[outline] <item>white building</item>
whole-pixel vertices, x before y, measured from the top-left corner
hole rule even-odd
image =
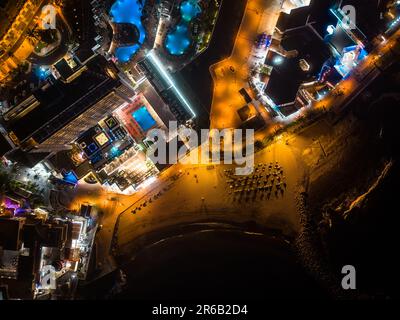
[[[285,13],[290,14],[291,10],[307,6],[311,5],[310,4],[311,0],[284,0],[283,4],[282,5],[282,9]]]

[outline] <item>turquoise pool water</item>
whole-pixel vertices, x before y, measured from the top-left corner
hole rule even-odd
[[[156,124],[156,122],[153,118],[148,111],[145,106],[142,106],[142,107],[138,109],[134,112],[132,114],[133,117],[142,129],[145,132],[149,130],[151,128]]]
[[[189,47],[191,43],[191,37],[190,22],[201,13],[201,9],[199,5],[199,0],[188,0],[181,3],[180,9],[181,15],[182,20],[175,28],[172,32],[167,35],[166,40],[166,48],[168,52],[172,55],[180,55],[184,54]]]
[[[141,21],[143,8],[147,0],[142,0],[142,2],[138,0],[117,0],[113,5],[110,11],[110,14],[114,23],[128,23],[132,24],[137,28],[139,32],[139,36],[138,43],[132,46],[128,46],[120,47],[116,49],[115,54],[118,60],[122,62],[128,62],[132,57],[139,49],[143,44],[146,36],[146,32]]]
[[[187,0],[181,4],[181,15],[183,20],[189,23],[190,23],[192,19],[196,17],[201,11],[199,4],[199,0]]]
[[[173,55],[182,55],[186,50],[189,46],[191,42],[189,39],[190,39],[189,29],[189,25],[185,23],[180,23],[180,24],[176,26],[175,31],[170,34],[167,35],[166,47],[169,53]]]

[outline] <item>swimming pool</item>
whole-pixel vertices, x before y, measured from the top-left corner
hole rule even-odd
[[[182,24],[177,25],[175,31],[172,33],[167,35],[166,47],[168,51],[171,55],[181,55],[186,51],[190,44],[190,37],[188,24],[184,23],[180,23]]]
[[[144,132],[145,132],[152,128],[156,123],[156,122],[153,118],[148,111],[145,106],[142,106],[134,112],[133,111],[132,115],[135,120],[139,125]]]
[[[201,9],[199,5],[199,0],[187,0],[182,2],[180,8],[181,16],[182,20],[175,28],[172,32],[167,35],[165,45],[168,52],[172,55],[183,55],[189,47],[191,43],[191,37],[190,22],[197,16],[201,13]]]
[[[115,52],[115,54],[119,61],[124,62],[128,62],[136,52],[137,52],[144,42],[146,36],[146,32],[141,21],[143,8],[147,0],[142,0],[142,4],[139,0],[117,0],[113,5],[110,10],[110,14],[114,23],[129,23],[134,25],[139,31],[139,35],[138,44],[131,46],[118,47]]]
[[[201,9],[199,5],[199,0],[188,0],[184,2],[182,2],[181,7],[181,13],[182,19],[188,23],[190,23],[192,19],[196,17],[201,11]]]

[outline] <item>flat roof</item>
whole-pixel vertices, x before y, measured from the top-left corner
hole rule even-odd
[[[302,26],[305,24],[310,13],[310,8],[308,7],[304,7],[296,9],[295,9],[291,11],[291,14],[289,14],[282,12],[279,17],[276,27],[281,31],[283,32],[290,29]]]
[[[343,29],[340,26],[336,27],[336,28],[334,33],[326,38],[332,46],[334,46],[339,53],[340,55],[343,51],[343,49],[347,47],[356,45],[356,44]]]
[[[282,14],[277,25],[280,30],[285,31],[280,28],[288,29],[296,27],[296,24],[301,23],[301,19],[309,15],[309,22],[312,23],[316,31],[323,37],[328,34],[326,30],[328,25],[336,25],[337,20],[330,11],[331,8],[336,8],[339,2],[336,0],[312,0],[310,6],[292,10],[291,15]],[[355,7],[357,15],[357,27],[370,39],[385,30],[387,20],[381,18],[381,12],[384,12],[387,4],[390,0],[377,1],[355,0],[343,0],[340,6],[351,5]]]
[[[56,63],[54,67],[55,67],[62,77],[64,79],[68,79],[74,72],[70,66],[68,65],[67,61],[63,58],[58,62]]]
[[[390,2],[389,0],[377,1],[353,0],[344,0],[342,6],[347,5],[351,5],[355,7],[357,15],[357,27],[370,39],[379,34],[383,31],[387,29],[387,19],[381,19],[381,13],[386,11],[386,5]]]
[[[88,70],[82,72],[80,76],[70,83],[64,83],[60,81],[54,81],[54,83],[33,93],[40,103],[35,109],[15,122],[9,125],[10,128],[21,141],[33,137],[36,141],[41,142],[53,133],[57,131],[99,101],[113,90],[117,85],[121,83],[119,79],[112,79],[106,72],[107,62],[102,56],[97,56],[86,64]]]
[[[0,218],[0,246],[5,250],[10,250],[15,251],[19,249],[18,247],[20,231],[19,226],[20,228],[20,222],[19,220]]]
[[[46,158],[49,154],[50,153],[42,152],[28,153],[24,152],[20,149],[16,149],[12,151],[7,155],[8,159],[28,167],[32,168]]]
[[[0,136],[0,157],[4,156],[5,154],[11,150],[12,150],[12,147],[4,137],[1,133]]]
[[[278,54],[271,51],[269,52],[265,63],[274,67],[267,85],[266,92],[277,105],[294,102],[300,84],[310,81],[317,77],[324,63],[330,56],[330,51],[324,42],[308,27],[303,28],[298,29],[285,33],[282,42],[282,47],[288,51],[294,50],[298,50],[298,56],[294,58],[286,58]],[[301,69],[299,63],[302,58],[310,65],[310,70],[306,72]]]
[[[79,44],[79,47],[75,54],[82,63],[91,57],[94,53],[91,49],[96,45],[96,41],[94,40],[97,35],[95,23],[92,11],[91,1],[74,0],[66,1],[65,6],[63,9],[64,14],[70,23],[74,35]]]

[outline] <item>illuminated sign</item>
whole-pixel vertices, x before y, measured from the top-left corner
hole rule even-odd
[[[105,144],[109,142],[109,140],[105,133],[103,133],[99,134],[99,135],[95,137],[95,139],[100,146],[104,146]]]

